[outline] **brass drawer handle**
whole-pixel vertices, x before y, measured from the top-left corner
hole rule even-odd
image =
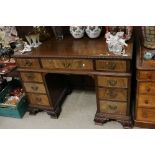
[[[108,109],[115,110],[117,109],[117,105],[109,105],[108,107],[110,108]]]
[[[107,62],[106,64],[106,68],[113,70],[116,68],[116,63],[112,62]]]
[[[152,75],[151,74],[147,76],[149,77],[147,78],[152,79]]]
[[[27,73],[27,78],[30,79],[34,79],[34,74],[30,73],[28,75]]]
[[[150,92],[151,89],[149,87],[145,89],[148,91],[146,92]]]
[[[24,66],[28,66],[31,67],[32,66],[32,62],[28,60],[26,60]]]
[[[64,67],[65,68],[70,68],[71,67],[71,63],[64,62],[66,63],[62,63],[62,64]]]
[[[71,63],[66,63],[66,68],[67,68],[71,67]]]
[[[107,93],[107,95],[111,97],[112,98],[116,98],[117,94],[114,90],[110,89],[109,89]]]
[[[42,100],[40,97],[36,97],[36,101],[39,102],[43,101]]]
[[[108,85],[112,86],[116,86],[117,82],[117,80],[108,80]]]
[[[147,104],[149,103],[148,100],[145,100],[144,103]]]
[[[35,91],[39,90],[38,89],[38,86],[31,86],[31,88]]]

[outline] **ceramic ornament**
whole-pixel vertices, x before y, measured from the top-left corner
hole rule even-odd
[[[36,34],[36,38],[37,44],[38,46],[42,44],[40,41],[40,34],[38,34],[40,33]]]
[[[70,32],[72,36],[76,39],[79,39],[83,37],[85,32],[85,27],[83,26],[70,26]]]
[[[98,38],[100,36],[102,29],[102,27],[100,26],[87,26],[85,32],[86,30],[86,34],[87,34],[89,38]]]
[[[121,55],[125,54],[125,49],[124,47],[128,45],[125,43],[125,39],[123,39],[124,33],[125,32],[118,32],[114,35],[112,35],[109,31],[108,34],[107,32],[105,36],[106,40],[107,45],[108,43],[108,48],[110,52],[112,52],[117,55]]]

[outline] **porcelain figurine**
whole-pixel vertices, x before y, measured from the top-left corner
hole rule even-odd
[[[125,39],[127,41],[131,39],[132,35],[133,27],[131,26],[106,26],[106,33],[109,32],[114,35],[118,32],[124,32],[123,39]]]
[[[151,60],[153,56],[152,52],[145,52],[144,55],[144,59],[147,60]]]
[[[40,33],[36,34],[36,38],[37,44],[38,46],[42,44],[40,41],[40,34],[38,34]]]
[[[83,37],[85,32],[85,27],[83,26],[70,26],[70,32],[75,39],[79,39]]]
[[[126,42],[125,44],[125,39],[123,39],[124,33],[125,32],[118,32],[114,35],[113,35],[109,32],[105,34],[106,42],[108,44],[108,48],[110,52],[112,52],[117,55],[124,55],[125,53],[125,46],[127,46]]]
[[[100,26],[87,26],[85,32],[86,30],[86,34],[87,34],[89,38],[98,38],[100,36],[102,29],[102,27]]]
[[[16,29],[16,27],[14,26],[0,26],[0,41],[2,36],[4,37],[3,40],[3,45],[4,47],[8,47],[10,43],[14,42],[19,39]]]
[[[26,35],[25,37],[27,41],[29,46],[32,47],[33,47],[32,42],[30,35]]]

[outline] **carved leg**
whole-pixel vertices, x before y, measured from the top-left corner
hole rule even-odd
[[[133,123],[132,120],[118,120],[118,122],[120,122],[122,124],[123,128],[128,129],[133,127]]]
[[[29,108],[28,110],[30,115],[35,115],[39,112],[41,111],[41,110],[34,108]]]
[[[66,93],[66,95],[70,95],[72,92],[72,88],[67,88]]]
[[[110,120],[107,118],[102,116],[102,117],[98,114],[96,114],[94,120],[96,125],[102,125],[108,121]]]
[[[58,107],[56,107],[56,109],[51,111],[47,111],[47,114],[51,116],[51,118],[56,118],[56,120],[59,116],[61,111],[61,109],[58,105]]]
[[[56,119],[60,116],[58,114],[53,111],[47,112],[48,116],[49,114],[51,118],[55,118]]]

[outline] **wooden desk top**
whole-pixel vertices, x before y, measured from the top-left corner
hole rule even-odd
[[[133,41],[128,42],[127,41],[128,45],[126,52],[127,55],[125,56],[120,56],[114,55],[114,54],[109,52],[104,37],[101,37],[97,39],[90,39],[87,37],[80,39],[75,39],[71,37],[67,37],[60,41],[58,40],[50,40],[45,42],[37,48],[33,48],[32,52],[27,53],[23,54],[15,54],[14,57],[29,58],[41,58],[45,57],[56,58],[94,58],[101,59],[99,58],[116,59],[132,59],[133,45]]]

